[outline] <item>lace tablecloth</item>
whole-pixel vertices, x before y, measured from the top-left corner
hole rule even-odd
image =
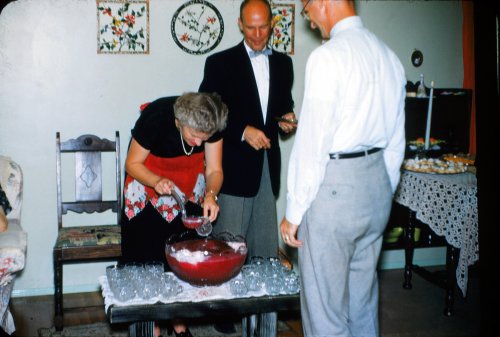
[[[447,242],[454,247],[460,249],[460,253],[456,273],[457,284],[465,297],[466,293],[468,277],[468,267],[479,259],[477,192],[477,181],[475,175],[469,173],[457,174],[433,174],[402,171],[400,184],[395,194],[394,200],[416,212],[416,218],[429,226],[438,236],[444,236]]]
[[[100,276],[99,281],[104,299],[106,313],[111,305],[118,306],[143,305],[149,304],[162,303],[189,302],[197,302],[213,300],[226,299],[241,298],[258,297],[268,295],[267,291],[263,289],[256,291],[248,291],[248,293],[240,296],[236,296],[231,293],[229,287],[229,281],[218,286],[209,286],[199,287],[193,286],[188,283],[178,279],[179,284],[180,284],[184,290],[175,296],[166,298],[164,297],[156,297],[146,300],[137,298],[124,302],[119,301],[114,295],[109,286],[109,284],[106,276]],[[241,274],[235,277],[237,278],[241,278]]]

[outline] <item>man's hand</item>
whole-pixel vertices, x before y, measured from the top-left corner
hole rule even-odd
[[[280,225],[280,230],[281,236],[286,245],[296,248],[302,247],[303,243],[301,240],[297,240],[296,235],[297,235],[297,231],[299,226],[291,223],[284,217]]]
[[[251,126],[247,126],[244,131],[244,136],[243,134],[244,139],[250,146],[256,150],[267,149],[271,148],[271,142],[262,131],[256,128]]]
[[[278,124],[281,129],[286,133],[288,133],[294,131],[297,127],[297,120],[295,115],[292,111],[282,116],[282,118],[288,120],[286,121],[279,121]]]

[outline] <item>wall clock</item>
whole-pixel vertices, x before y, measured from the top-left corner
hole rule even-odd
[[[220,42],[223,36],[224,30],[224,26],[222,17],[216,7],[206,0],[192,0],[185,3],[174,13],[171,23],[171,30],[172,36],[177,45],[183,50],[188,53],[198,55],[204,54],[214,49]]]

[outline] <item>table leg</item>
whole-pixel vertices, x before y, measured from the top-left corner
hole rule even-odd
[[[144,321],[139,322],[136,322],[129,325],[129,337],[154,337],[154,321]]]
[[[264,313],[247,316],[242,319],[242,337],[277,337],[277,312],[271,312],[269,313]]]
[[[459,250],[452,246],[448,244],[447,246],[446,261],[446,293],[444,315],[449,317],[453,315],[454,294],[456,285],[456,273],[458,254]]]
[[[277,335],[277,313],[275,312],[272,312],[268,313],[263,313],[259,314],[259,321],[257,327],[258,328],[257,333],[257,337],[276,337]]]
[[[404,278],[403,289],[411,289],[412,287],[411,281],[412,277],[413,260],[414,250],[414,243],[415,217],[415,212],[409,209],[409,217],[407,222],[405,226],[405,263]]]
[[[242,318],[242,337],[254,337],[255,335],[256,328],[257,324],[257,315],[253,314],[255,315],[246,316]]]

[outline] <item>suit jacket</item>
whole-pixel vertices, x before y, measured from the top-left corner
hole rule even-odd
[[[275,118],[293,111],[293,101],[291,93],[293,81],[293,66],[290,56],[274,51],[269,57],[269,96],[266,123],[264,121],[257,86],[249,56],[242,41],[236,46],[210,56],[206,60],[203,80],[198,91],[211,93],[215,92],[219,94],[229,110],[227,126],[223,133],[223,159],[224,181],[220,193],[243,197],[252,197],[257,194],[260,184],[264,155],[263,150],[257,151],[250,146],[246,141],[242,141],[243,131],[247,125],[253,126],[263,131],[271,141],[271,148],[267,150],[273,195],[278,196],[280,181],[281,157],[279,145],[279,126]]]

